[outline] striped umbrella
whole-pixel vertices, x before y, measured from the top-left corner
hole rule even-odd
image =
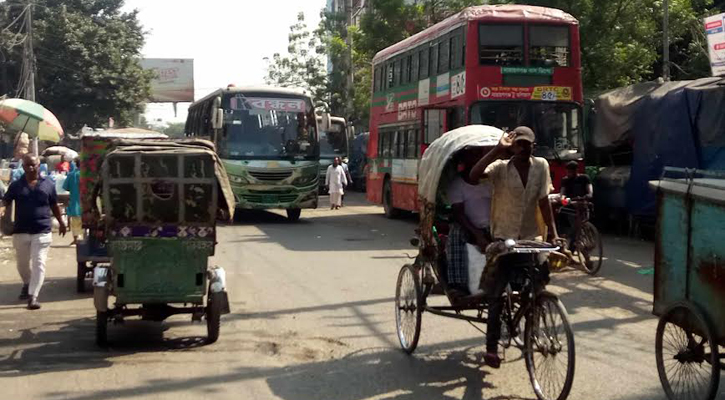
[[[0,121],[12,130],[26,132],[30,138],[36,137],[40,140],[54,142],[58,143],[64,134],[63,129],[55,115],[39,104],[28,100],[13,98],[0,101]]]

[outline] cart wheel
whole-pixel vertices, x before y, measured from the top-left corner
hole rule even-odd
[[[108,344],[107,339],[108,312],[97,311],[96,316],[96,345],[103,347]]]
[[[665,393],[670,400],[688,399],[699,400],[712,400],[716,397],[720,374],[720,364],[717,345],[713,345],[714,334],[711,326],[695,306],[685,302],[674,305],[668,309],[660,319],[656,330],[656,357],[658,373]]]
[[[222,302],[218,293],[209,293],[206,310],[207,334],[207,343],[213,343],[217,341],[220,333],[220,322]]]
[[[420,334],[422,316],[421,297],[421,288],[417,272],[412,265],[407,264],[400,270],[397,282],[395,304],[396,310],[396,324],[398,336],[402,349],[409,354],[413,353],[417,346]]]
[[[87,271],[87,267],[85,262],[78,262],[77,265],[77,282],[76,280],[77,288],[77,293],[84,293],[85,291],[85,280]]]
[[[563,400],[567,398],[572,387],[575,368],[575,356],[574,335],[568,320],[567,311],[557,296],[544,290],[537,298],[536,304],[526,320],[524,337],[525,343],[524,354],[526,365],[534,391],[539,400]]]
[[[575,249],[584,257],[583,264],[585,271],[590,275],[596,275],[601,268],[603,260],[603,248],[602,239],[597,229],[592,223],[587,221],[582,226],[575,244]]]

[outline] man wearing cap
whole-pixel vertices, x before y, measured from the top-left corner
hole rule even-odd
[[[473,182],[487,177],[493,188],[491,216],[491,234],[494,239],[504,239],[527,240],[538,239],[545,235],[548,241],[555,242],[558,237],[548,196],[550,191],[551,181],[548,162],[544,158],[532,157],[533,146],[535,139],[534,133],[530,128],[522,126],[504,134],[498,145],[484,156],[472,169],[470,178]],[[503,267],[495,271],[492,285],[486,288],[489,299],[489,306],[486,362],[492,367],[499,368],[501,360],[497,352],[501,329],[500,313],[502,309],[501,296],[509,280],[508,271]],[[514,155],[509,159],[498,159],[506,155],[510,151]],[[542,219],[547,229],[543,232],[539,223]]]

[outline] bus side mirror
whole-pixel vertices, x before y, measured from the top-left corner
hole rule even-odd
[[[331,118],[329,113],[325,112],[326,113],[322,113],[321,118],[319,129],[326,132],[330,130],[331,122]]]
[[[224,116],[224,112],[222,108],[217,108],[215,112],[212,119],[212,128],[216,130],[221,129],[223,125]]]

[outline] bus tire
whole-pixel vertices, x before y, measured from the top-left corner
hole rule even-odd
[[[286,211],[287,217],[289,221],[294,222],[298,221],[300,218],[301,213],[301,209],[297,208],[298,209],[286,209]]]
[[[389,177],[384,182],[382,196],[384,211],[386,218],[390,219],[394,219],[400,217],[400,209],[393,207],[392,195],[393,196],[391,184]]]

